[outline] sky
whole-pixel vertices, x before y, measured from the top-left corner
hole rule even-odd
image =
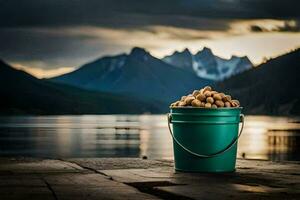
[[[17,68],[23,69],[39,78],[50,77],[69,72],[79,67],[85,63],[106,55],[113,55],[129,52],[131,48],[136,46],[145,48],[153,55],[160,58],[170,54],[174,51],[188,48],[194,53],[205,47],[211,48],[214,54],[229,59],[232,55],[247,56],[256,66],[266,58],[272,58],[300,47],[300,1],[296,0],[151,0],[33,0],[0,0],[0,58]]]

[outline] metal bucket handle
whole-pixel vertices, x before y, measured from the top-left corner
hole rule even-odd
[[[167,114],[168,122],[168,127],[171,135],[175,142],[183,149],[189,153],[197,157],[202,158],[211,158],[219,155],[224,153],[232,148],[237,142],[242,133],[244,126],[244,115],[242,114],[240,114],[240,121],[242,124],[241,129],[236,139],[229,144],[226,148],[218,152],[211,154],[205,155],[196,153],[190,150],[181,144],[175,137],[171,129],[170,125],[172,118],[171,114],[169,113]]]

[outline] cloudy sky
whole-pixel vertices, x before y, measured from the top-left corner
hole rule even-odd
[[[38,0],[0,0],[0,58],[8,62],[17,68],[21,68],[26,70],[38,77],[47,77],[71,71],[83,64],[104,55],[113,55],[125,52],[129,52],[132,47],[137,46],[146,48],[153,55],[160,58],[177,50],[181,50],[187,47],[193,52],[200,50],[205,46],[210,47],[215,54],[228,59],[233,55],[243,56],[247,55],[253,63],[258,64],[262,61],[264,57],[269,58],[285,53],[300,46],[300,1],[296,0],[150,0]]]

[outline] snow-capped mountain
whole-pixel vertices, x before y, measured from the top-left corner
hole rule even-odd
[[[211,49],[204,47],[203,49],[195,54],[193,54],[187,49],[181,52],[175,51],[172,55],[164,57],[163,60],[167,63],[186,70],[195,72],[199,77],[216,81],[222,80],[231,76],[242,72],[249,69],[253,66],[250,60],[246,56],[242,57],[233,56],[229,59],[219,58],[221,57],[216,56],[212,53]]]
[[[159,59],[154,57],[144,49],[135,47],[129,54],[123,54],[115,56],[111,56],[103,57],[92,62],[84,65],[77,70],[70,73],[66,74],[50,79],[52,81],[79,87],[85,89],[103,92],[107,92],[141,98],[145,98],[157,100],[168,104],[182,96],[182,95],[192,91],[196,88],[200,88],[213,82],[210,80],[200,78],[193,72],[189,72],[187,71],[166,63]]]

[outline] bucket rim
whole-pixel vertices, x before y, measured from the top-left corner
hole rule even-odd
[[[218,108],[220,107],[216,108],[212,108],[198,107],[187,106],[185,107],[172,107],[170,108],[171,110],[176,109],[196,109],[211,110],[241,110],[244,108],[242,107],[224,107]]]

